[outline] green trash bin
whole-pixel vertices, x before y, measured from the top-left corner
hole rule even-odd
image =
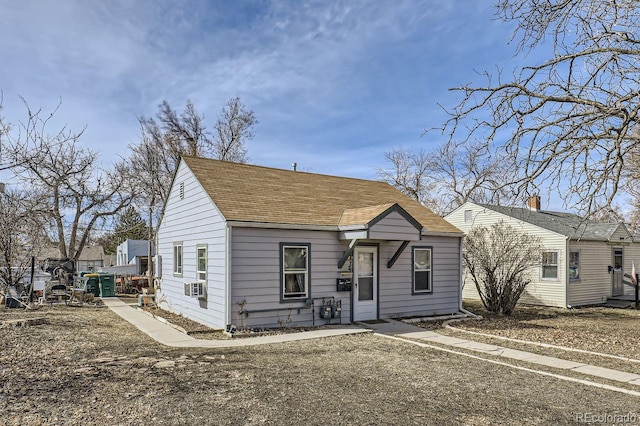
[[[99,278],[99,274],[90,272],[80,272],[80,277],[83,277],[86,281],[86,294],[92,293],[95,297],[100,297]]]
[[[100,293],[100,297],[115,297],[115,274],[99,274]]]

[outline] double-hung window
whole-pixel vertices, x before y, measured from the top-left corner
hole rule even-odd
[[[281,292],[283,301],[294,299],[305,299],[309,297],[309,258],[310,244],[297,244],[281,243]]]
[[[570,251],[569,258],[569,280],[580,280],[580,251],[574,250],[576,251]]]
[[[207,245],[198,245],[196,249],[197,257],[197,266],[196,277],[198,281],[206,282],[207,276]]]
[[[413,284],[412,293],[428,293],[432,292],[432,248],[423,248],[415,247],[413,250]]]
[[[542,254],[542,279],[558,279],[558,251],[544,251]]]
[[[173,274],[176,275],[181,276],[183,271],[183,249],[182,242],[174,243],[173,248]]]

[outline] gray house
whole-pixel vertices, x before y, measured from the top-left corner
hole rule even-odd
[[[622,274],[631,272],[632,259],[640,268],[640,248],[625,225],[619,222],[601,223],[590,221],[572,213],[541,210],[540,197],[531,197],[526,208],[479,204],[467,202],[444,218],[466,233],[473,228],[481,226],[487,227],[501,220],[518,230],[540,237],[543,248],[540,266],[530,271],[531,282],[521,300],[526,303],[560,307],[566,307],[605,303],[608,298],[632,295],[634,288],[622,284]],[[463,297],[477,299],[479,294],[470,280],[465,280]]]
[[[158,299],[162,307],[220,330],[229,326],[250,327],[306,326],[395,317],[451,314],[459,311],[461,299],[461,231],[418,203],[410,199],[386,183],[269,168],[186,156],[181,161],[174,178],[157,233]]]

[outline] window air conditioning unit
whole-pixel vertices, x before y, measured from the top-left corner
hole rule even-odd
[[[194,298],[205,298],[205,287],[203,282],[193,282],[191,283],[184,283],[184,287],[185,295]]]

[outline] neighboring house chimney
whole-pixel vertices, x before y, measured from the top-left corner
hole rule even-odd
[[[539,211],[541,206],[540,195],[536,195],[534,196],[529,197],[528,202],[528,206],[530,210],[535,211]]]

